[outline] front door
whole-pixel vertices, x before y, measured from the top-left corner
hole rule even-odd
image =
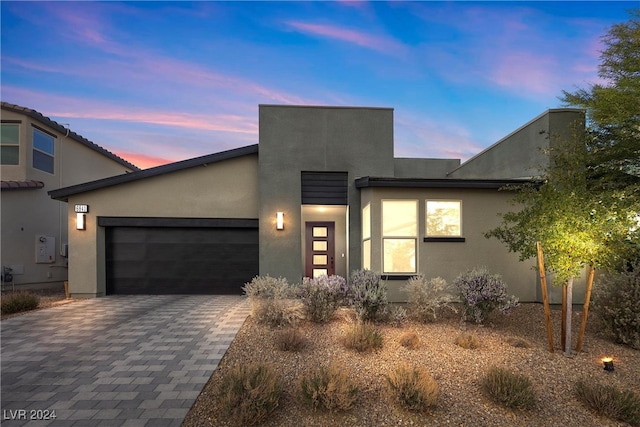
[[[334,242],[335,226],[335,222],[305,222],[305,234],[306,238],[305,243],[305,277],[317,277],[321,275],[335,275],[335,246]]]

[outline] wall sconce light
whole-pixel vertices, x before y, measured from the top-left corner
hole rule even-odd
[[[604,357],[602,360],[602,361],[604,365],[604,370],[607,371],[611,372],[614,371],[614,366],[613,359],[610,357]]]
[[[86,230],[86,214],[82,213],[77,213],[76,216],[76,229],[79,230]]]
[[[277,212],[276,221],[276,229],[279,230],[283,230],[284,228],[284,213],[282,212]]]

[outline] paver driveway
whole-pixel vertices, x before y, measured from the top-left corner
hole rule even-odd
[[[249,312],[247,301],[241,296],[110,296],[76,302],[7,319],[1,323],[1,391],[2,425],[7,427],[27,425],[44,426],[179,426],[224,354]],[[41,420],[54,414],[56,419]]]

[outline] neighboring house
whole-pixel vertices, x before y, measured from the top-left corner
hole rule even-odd
[[[68,257],[67,204],[50,199],[47,191],[105,177],[139,170],[138,168],[32,109],[1,102],[1,113],[0,168],[1,172],[1,267],[3,289],[10,287],[17,289],[62,284],[67,278]]]
[[[109,294],[241,293],[241,286],[257,274],[286,277],[291,283],[299,283],[304,275],[337,274],[348,277],[351,271],[365,267],[382,274],[387,282],[391,301],[407,299],[402,289],[408,278],[418,273],[451,281],[460,273],[475,266],[485,266],[493,272],[502,274],[511,292],[524,301],[540,300],[533,260],[523,263],[499,241],[485,238],[482,234],[500,223],[498,214],[512,209],[509,192],[498,191],[506,185],[530,180],[544,156],[538,149],[549,146],[549,135],[567,134],[575,122],[582,123],[585,112],[573,109],[549,110],[462,165],[458,159],[394,158],[393,108],[367,108],[260,105],[259,110],[259,144],[50,191],[51,198],[69,203],[69,215],[74,217],[76,208],[89,207],[84,231],[70,227],[70,289],[74,296],[98,296]]]

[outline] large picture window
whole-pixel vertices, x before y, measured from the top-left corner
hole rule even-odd
[[[461,212],[462,204],[460,200],[426,200],[426,237],[462,237],[462,219]]]
[[[33,131],[33,167],[40,170],[53,174],[54,172],[54,150],[55,142],[54,137],[44,132],[34,128]]]
[[[383,261],[383,273],[388,274],[408,274],[415,273],[417,268],[417,232],[418,204],[417,200],[387,200],[382,201]]]
[[[5,165],[19,165],[19,124],[11,123],[2,123],[0,127],[1,132],[0,141],[0,164]]]

